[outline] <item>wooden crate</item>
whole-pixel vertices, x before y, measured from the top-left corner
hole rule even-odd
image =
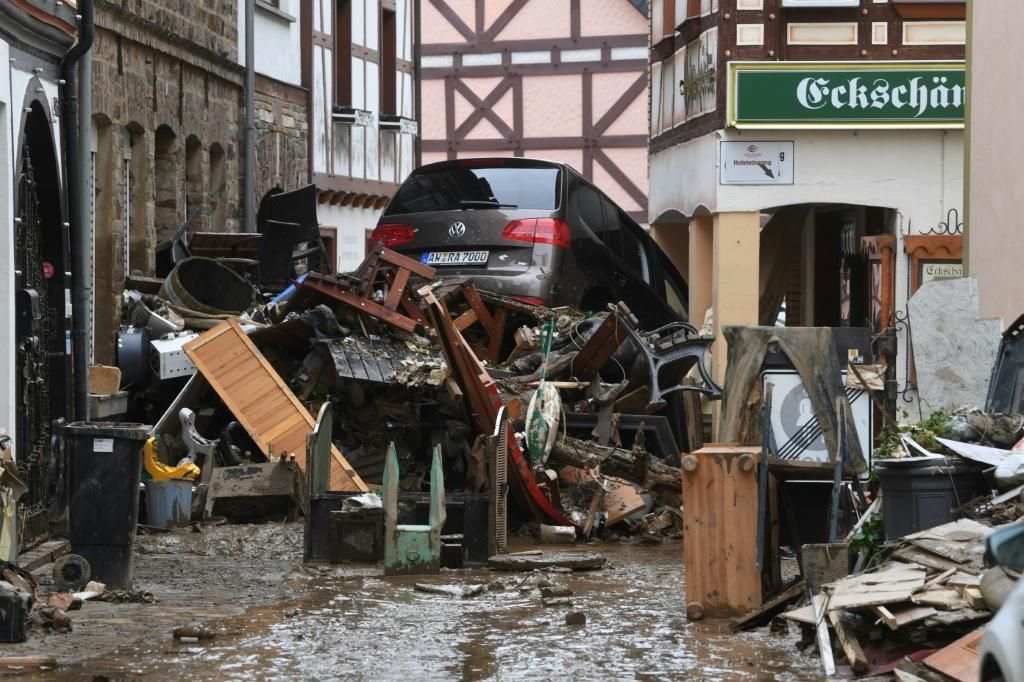
[[[683,491],[684,555],[687,614],[692,620],[707,617],[729,617],[746,614],[762,604],[761,576],[756,567],[757,514],[758,508],[757,466],[761,448],[722,444],[709,444],[683,458]]]

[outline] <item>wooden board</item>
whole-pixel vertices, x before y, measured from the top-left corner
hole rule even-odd
[[[857,574],[828,585],[824,588],[830,595],[829,610],[857,608],[910,601],[914,591],[925,584],[926,572],[923,568],[909,564],[893,563],[875,572]]]
[[[925,659],[922,664],[961,682],[974,682],[980,678],[980,662],[977,648],[984,633],[984,627],[980,627]]]
[[[920,621],[935,615],[938,613],[934,608],[911,605],[891,605],[885,606],[875,606],[871,608],[891,630],[896,630],[906,625]]]
[[[232,319],[220,324],[182,347],[203,376],[268,459],[276,460],[282,452],[293,454],[300,467],[305,468],[306,438],[314,425],[314,419],[249,339],[236,320]],[[337,448],[333,445],[330,490],[365,492],[368,488]]]
[[[101,365],[91,365],[89,368],[89,393],[93,395],[98,395],[103,396],[112,395],[118,392],[120,388],[121,378],[121,371],[118,367],[114,367]]]
[[[645,502],[635,487],[628,482],[617,479],[608,478],[607,494],[604,500],[604,508],[608,515],[606,523],[611,526],[633,513],[645,508]]]
[[[749,447],[709,445],[684,458],[683,489],[684,556],[687,605],[700,604],[706,617],[726,617],[743,615],[761,606],[761,577],[756,568],[758,490],[756,472],[760,447]],[[686,468],[690,457],[696,458],[692,471]]]

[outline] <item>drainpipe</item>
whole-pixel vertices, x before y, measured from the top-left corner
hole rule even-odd
[[[420,16],[421,0],[415,0],[413,21],[414,21],[413,67],[414,71],[413,78],[413,94],[415,102],[414,109],[418,133],[415,137],[414,146],[415,153],[414,168],[418,168],[422,162],[422,140],[423,132],[420,84],[421,84],[421,25]]]
[[[61,122],[64,147],[68,213],[70,228],[72,279],[72,333],[75,419],[87,420],[89,416],[88,370],[92,288],[91,257],[92,236],[86,209],[85,193],[90,145],[91,87],[91,62],[82,63],[83,56],[87,56],[94,39],[93,0],[78,0],[79,23],[77,40],[61,61],[61,77],[64,83],[61,92]],[[81,82],[76,77],[76,66],[83,66]],[[79,95],[76,88],[81,85],[81,118],[79,118]]]
[[[254,166],[256,150],[254,112],[255,76],[254,53],[254,0],[246,0],[245,5],[245,150],[243,163],[244,189],[244,232],[256,232],[254,185]]]

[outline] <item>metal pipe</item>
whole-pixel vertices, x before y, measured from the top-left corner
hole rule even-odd
[[[74,389],[74,412],[77,420],[89,419],[88,365],[89,361],[89,330],[91,319],[92,276],[91,271],[91,232],[86,212],[85,185],[89,146],[86,138],[85,155],[79,148],[79,127],[88,139],[90,110],[85,111],[84,126],[79,122],[79,80],[76,76],[76,69],[83,55],[88,54],[94,39],[93,0],[78,0],[80,16],[77,39],[61,61],[62,90],[61,123],[64,141],[65,166],[72,269],[72,346]],[[91,69],[83,72],[80,84],[83,93],[88,93],[91,86]],[[86,97],[85,104],[91,104],[91,98]]]
[[[417,122],[417,134],[414,139],[415,157],[413,167],[418,168],[422,162],[422,141],[423,133],[421,95],[418,88],[421,82],[421,22],[420,18],[421,0],[416,0],[410,9],[414,12],[413,20],[414,24],[413,46],[413,90],[415,118]]]
[[[254,183],[255,154],[256,156],[254,97],[255,93],[254,36],[254,0],[246,0],[245,5],[245,150],[243,164],[244,198],[243,200],[244,232],[256,232]]]

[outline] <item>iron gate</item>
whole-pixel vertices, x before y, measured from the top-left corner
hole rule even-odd
[[[19,474],[29,489],[20,499],[18,511],[19,538],[23,548],[49,535],[51,522],[63,515],[59,503],[64,459],[51,444],[53,432],[51,359],[63,341],[61,319],[63,307],[51,300],[49,279],[63,276],[44,260],[43,235],[38,193],[27,145],[23,152],[22,170],[18,183],[18,212],[15,221],[15,285],[17,329],[16,336],[16,393],[17,407],[16,454]]]

